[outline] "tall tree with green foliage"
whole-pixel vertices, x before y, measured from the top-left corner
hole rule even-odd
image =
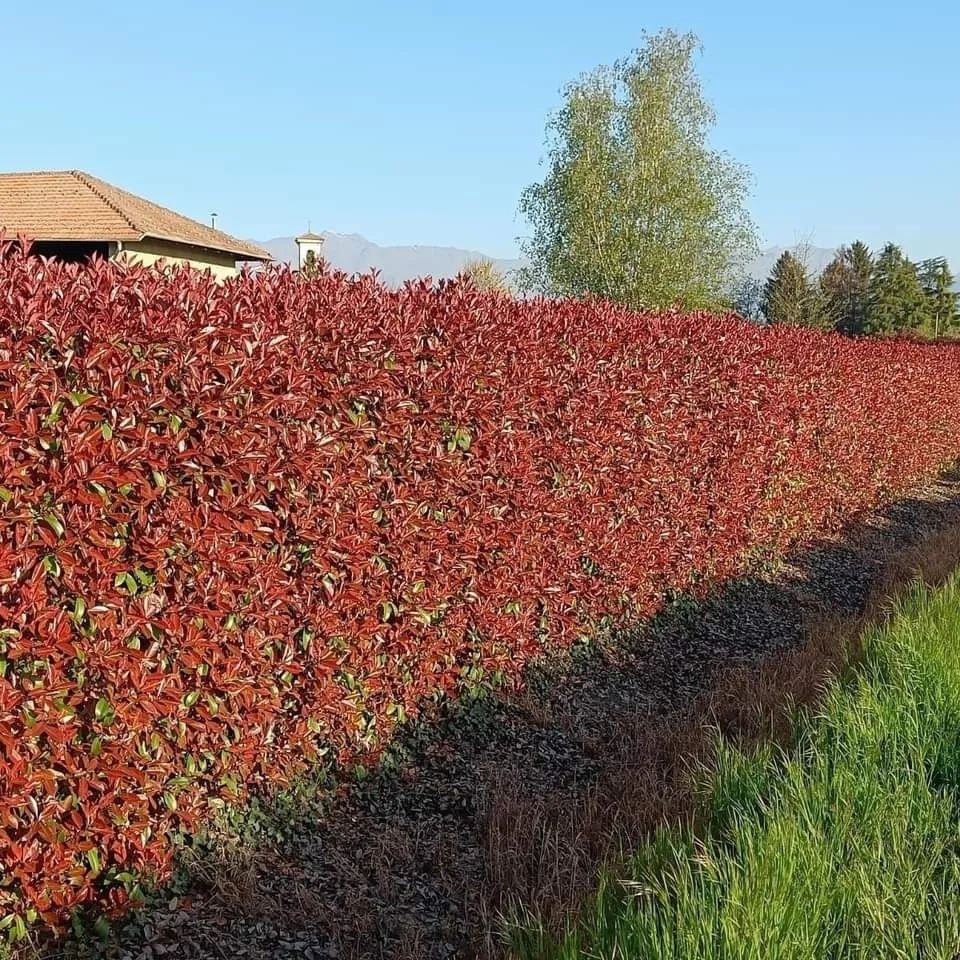
[[[785,251],[777,260],[764,287],[761,308],[767,323],[827,329],[832,329],[832,323],[824,309],[824,304],[817,285],[813,283],[803,262],[793,252]]]
[[[708,135],[715,122],[714,110],[704,96],[693,62],[700,43],[694,35],[666,31],[647,37],[644,46],[628,58],[586,74],[565,88],[565,104],[548,122],[546,178],[524,190],[519,208],[533,229],[522,245],[530,264],[521,278],[526,289],[564,296],[598,295],[636,308],[680,303],[688,307],[713,306],[728,297],[738,275],[738,268],[756,249],[755,230],[745,205],[750,177],[744,167],[709,146]]]
[[[940,257],[922,262],[919,267],[920,280],[928,301],[931,323],[930,333],[935,338],[951,335],[960,321],[960,296],[954,288],[954,277],[945,258]]]
[[[868,289],[868,332],[877,334],[918,333],[931,325],[932,317],[930,304],[920,281],[916,265],[907,259],[900,247],[892,243],[887,243],[877,258]]]
[[[852,245],[841,247],[836,256],[825,269],[820,279],[820,288],[824,304],[824,309],[838,331],[851,335],[862,334],[866,330],[868,306],[868,291],[873,268],[873,257],[866,244],[856,240]]]

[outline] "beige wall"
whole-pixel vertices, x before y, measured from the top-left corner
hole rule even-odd
[[[162,258],[170,263],[184,263],[201,270],[209,270],[218,279],[235,276],[238,271],[234,256],[230,254],[153,238],[147,238],[142,241],[132,242],[123,241],[121,250],[114,255],[119,259],[125,258],[149,266]]]

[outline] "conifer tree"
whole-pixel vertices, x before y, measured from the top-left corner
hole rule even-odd
[[[906,258],[901,248],[892,243],[887,243],[877,259],[871,278],[868,294],[868,332],[882,334],[919,332],[929,325],[932,318],[930,303],[921,284],[916,265]]]
[[[825,268],[819,280],[819,286],[825,313],[834,329],[847,333],[848,299],[848,291],[850,283],[849,269],[843,258],[841,250]]]
[[[824,303],[824,309],[836,330],[850,335],[860,334],[865,331],[867,314],[867,295],[873,267],[873,259],[868,247],[859,240],[851,245],[841,247],[836,256],[825,269],[820,279],[820,288]]]
[[[935,339],[950,335],[960,319],[958,312],[960,308],[960,295],[954,288],[954,277],[945,258],[935,258],[921,263],[919,268],[921,283],[928,300],[931,323],[930,333]]]
[[[764,287],[762,306],[762,311],[767,323],[828,329],[831,325],[829,319],[825,314],[823,300],[816,285],[812,283],[805,266],[792,252],[786,251],[778,259]]]

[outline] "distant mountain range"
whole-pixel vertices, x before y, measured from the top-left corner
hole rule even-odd
[[[799,258],[805,265],[811,276],[818,277],[833,258],[837,252],[836,248],[822,248],[805,245],[798,245],[791,247],[773,246],[766,248],[746,266],[746,274],[754,279],[763,282],[768,278],[776,262],[783,253],[789,251]]]
[[[396,286],[409,279],[426,276],[438,279],[456,276],[466,264],[486,255],[479,252],[449,247],[423,246],[380,246],[357,234],[340,234],[324,232],[324,257],[332,265],[350,274],[368,272],[373,269],[379,271],[382,280],[389,286]],[[835,254],[835,249],[799,245],[790,248],[774,246],[765,249],[746,266],[746,273],[762,283],[766,279],[778,257],[788,248],[800,257],[813,275],[819,275]],[[269,251],[277,261],[297,265],[297,249],[294,237],[282,237],[258,243]],[[524,264],[521,259],[491,258],[499,271],[508,277]]]
[[[350,274],[368,272],[373,269],[379,271],[382,281],[389,286],[398,286],[406,280],[427,276],[437,279],[455,277],[469,261],[486,256],[478,252],[448,247],[426,246],[380,246],[357,234],[340,234],[324,232],[323,256],[331,265]],[[278,261],[297,265],[298,255],[294,237],[282,237],[260,243]],[[501,273],[508,276],[522,266],[522,260],[490,258]]]

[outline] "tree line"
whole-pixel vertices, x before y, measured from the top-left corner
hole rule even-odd
[[[524,190],[519,209],[532,231],[519,242],[528,262],[517,278],[524,291],[563,297],[599,296],[638,309],[669,307],[732,309],[762,322],[806,326],[854,335],[904,333],[934,337],[959,336],[958,298],[949,266],[943,257],[914,263],[892,242],[875,254],[861,241],[842,248],[819,277],[813,277],[799,257],[783,253],[766,282],[737,280],[758,248],[756,230],[748,211],[749,171],[725,153],[714,149],[709,138],[717,118],[704,93],[693,62],[701,47],[695,35],[666,30],[646,36],[643,46],[624,59],[582,75],[563,90],[563,105],[548,119],[544,178]],[[470,265],[482,287],[501,286],[487,265]]]
[[[780,256],[764,285],[748,280],[741,288],[733,306],[744,315],[766,323],[809,327],[852,335],[909,334],[933,338],[960,336],[960,296],[954,288],[954,278],[946,258],[934,258],[918,262],[911,261],[897,244],[887,243],[876,256],[861,240],[840,248],[818,278],[812,276],[800,257],[789,250]]]

